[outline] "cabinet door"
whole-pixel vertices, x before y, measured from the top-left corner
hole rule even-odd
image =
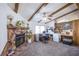
[[[73,35],[74,39],[74,43],[77,45],[79,45],[79,20],[75,20],[73,23],[73,31],[74,37]]]

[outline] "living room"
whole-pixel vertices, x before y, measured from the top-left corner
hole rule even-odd
[[[78,49],[79,43],[79,30],[78,32],[79,28],[79,4],[77,3],[1,3],[0,6],[0,15],[1,13],[0,17],[1,19],[0,24],[1,22],[0,28],[1,26],[0,31],[1,31],[0,40],[1,38],[0,43],[0,55],[9,56],[27,56],[29,55],[34,56],[39,55],[37,56],[42,55],[40,56],[47,55],[53,55],[51,56],[56,55],[79,55]],[[44,53],[42,52],[45,51]],[[53,45],[53,49],[52,47]],[[57,54],[56,52],[57,50]]]

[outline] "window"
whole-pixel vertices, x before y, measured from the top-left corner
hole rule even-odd
[[[35,31],[36,34],[40,34],[44,32],[42,31],[45,31],[45,27],[43,26],[36,26]]]

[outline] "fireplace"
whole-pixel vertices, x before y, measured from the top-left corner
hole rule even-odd
[[[16,34],[15,41],[15,43],[16,47],[17,47],[24,43],[25,41],[25,33],[21,33],[23,34]]]

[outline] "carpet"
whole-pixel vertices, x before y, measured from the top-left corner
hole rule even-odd
[[[66,45],[62,43],[58,43],[54,42],[46,43],[47,44],[40,42],[32,42],[34,43],[30,44],[25,43],[16,49],[16,53],[12,56],[79,56],[79,47],[72,46]]]

